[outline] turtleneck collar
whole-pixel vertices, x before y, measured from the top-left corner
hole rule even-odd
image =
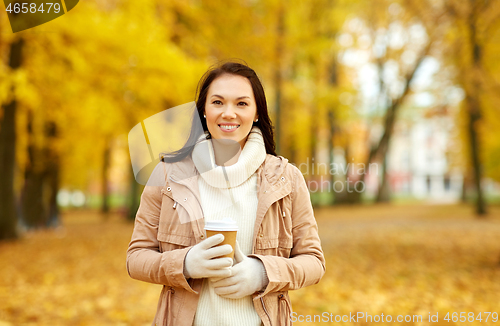
[[[210,185],[217,188],[233,188],[238,186],[244,182],[253,175],[258,168],[264,161],[266,157],[266,151],[262,133],[258,127],[253,126],[251,131],[236,163],[230,166],[225,167],[216,165],[215,160],[215,155],[211,139],[206,139],[207,132],[200,137],[199,141],[195,146],[192,153],[192,158],[194,163],[202,178]]]

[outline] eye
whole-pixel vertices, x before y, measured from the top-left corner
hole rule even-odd
[[[213,104],[219,104],[223,103],[219,100],[216,100],[211,103]]]
[[[246,106],[247,106],[249,105],[245,102],[240,102],[237,104],[242,104]]]

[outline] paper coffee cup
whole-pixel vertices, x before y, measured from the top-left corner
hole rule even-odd
[[[225,257],[234,258],[234,252],[238,227],[237,223],[233,220],[229,219],[222,219],[224,220],[209,221],[205,222],[205,228],[207,238],[217,234],[223,234],[225,240],[216,246],[220,246],[225,244],[229,244],[234,250],[229,254],[221,256],[219,257]]]

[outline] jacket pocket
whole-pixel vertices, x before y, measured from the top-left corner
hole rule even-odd
[[[256,239],[256,253],[264,255],[270,255],[283,257],[288,258],[290,257],[290,253],[293,246],[293,240],[290,238],[278,238],[270,239],[262,237]]]
[[[181,249],[194,244],[194,238],[187,236],[176,234],[171,234],[158,231],[157,238],[159,245],[160,252],[165,252],[177,249]]]
[[[195,244],[194,234],[193,233],[191,223],[181,223],[179,217],[178,210],[182,208],[173,200],[169,191],[162,190],[163,197],[157,233],[157,239],[159,242],[159,248],[161,252],[164,252],[189,246]]]

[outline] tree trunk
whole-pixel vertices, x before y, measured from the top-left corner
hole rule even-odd
[[[375,202],[380,203],[389,202],[390,200],[390,189],[389,184],[387,178],[387,153],[384,157],[382,167],[382,173],[381,180],[379,185]]]
[[[28,136],[28,161],[25,170],[25,180],[21,197],[22,213],[23,221],[28,228],[33,229],[42,228],[48,223],[46,208],[44,204],[44,195],[43,191],[44,185],[45,162],[47,158],[43,154],[41,150],[35,145],[33,126],[33,113],[29,111],[28,116],[27,132]]]
[[[276,147],[276,152],[279,156],[282,148],[281,140],[282,128],[281,118],[282,86],[282,62],[281,58],[283,54],[284,21],[284,8],[282,0],[280,0],[279,5],[278,11],[277,34],[277,39],[275,51],[275,58],[276,62],[274,84],[275,82],[276,101],[275,105],[276,115],[275,131]]]
[[[17,238],[18,234],[16,229],[17,219],[14,186],[15,156],[15,147],[16,141],[15,126],[17,102],[14,100],[8,104],[3,106],[3,118],[0,133],[0,171],[2,171],[2,178],[0,178],[0,239],[6,239]]]
[[[0,126],[0,169],[2,176],[0,179],[0,239],[14,239],[18,237],[17,226],[17,220],[16,205],[14,187],[15,158],[16,140],[16,120],[17,102],[14,97],[12,101],[2,106],[3,110],[3,117]],[[10,45],[9,65],[12,70],[16,70],[21,66],[22,60],[22,51],[24,44],[24,40],[19,38]]]
[[[135,217],[140,204],[140,192],[141,190],[139,184],[135,179],[133,172],[131,168],[130,175],[130,195],[129,206],[127,210],[127,219],[132,221],[135,220]]]
[[[352,191],[352,184],[350,178],[350,174],[349,170],[351,169],[350,167],[353,162],[351,158],[350,160],[351,155],[350,150],[350,146],[349,142],[345,144],[344,153],[345,166],[344,168],[346,172],[344,176],[345,178],[345,182],[343,187],[343,191],[339,193],[339,201],[349,204],[353,204],[358,202],[360,198],[359,193]]]
[[[294,136],[292,136],[289,143],[289,153],[290,162],[296,164],[297,162],[297,147],[296,140]]]
[[[476,128],[480,119],[479,115],[476,113],[477,103],[476,99],[468,98],[469,106],[469,117],[468,126],[469,136],[471,151],[471,157],[473,165],[474,179],[474,186],[476,190],[476,212],[479,217],[483,217],[486,213],[486,205],[484,200],[482,186],[481,188],[482,170],[479,154],[480,151],[479,146],[478,136]]]
[[[328,168],[333,169],[335,161],[334,150],[335,123],[334,119],[334,112],[332,107],[328,112],[329,130],[329,140],[328,144],[329,150],[329,161]],[[335,173],[330,173],[329,171],[330,175],[331,191],[331,204],[335,203],[337,197],[335,193]]]
[[[310,156],[309,165],[310,165],[308,171],[311,173],[307,176],[308,180],[312,180],[315,178],[315,174],[319,173],[315,167],[321,162],[315,162],[316,153],[317,149],[317,128],[318,130],[317,123],[317,108],[313,108],[311,125],[310,133],[311,133],[309,141],[309,158]]]
[[[334,140],[336,129],[335,113],[335,109],[333,106],[328,109],[329,136],[329,164],[328,166],[330,170],[333,169],[335,163],[334,148],[335,145]],[[334,56],[330,63],[329,68],[328,81],[328,85],[335,89],[338,87],[338,71],[337,60]],[[332,204],[340,202],[340,195],[336,193],[335,188],[335,173],[330,173],[331,191],[331,202]]]
[[[101,211],[106,217],[109,212],[109,171],[111,151],[110,140],[106,137],[104,146],[105,146],[103,154],[102,178],[102,202]]]
[[[463,177],[462,183],[461,202],[463,203],[467,203],[467,195],[468,191],[467,190],[469,183],[469,175],[468,168],[467,170]]]
[[[49,227],[55,227],[60,225],[60,217],[59,219],[60,214],[59,207],[57,203],[57,195],[59,188],[59,176],[60,164],[58,158],[56,161],[52,161],[52,163],[49,168],[47,176],[48,180],[47,181],[50,189],[50,193],[48,197],[48,218],[46,226]]]
[[[470,39],[471,51],[472,51],[473,69],[474,74],[471,83],[470,87],[466,87],[466,98],[468,118],[468,127],[471,157],[474,179],[474,186],[476,190],[476,212],[479,218],[487,214],[486,208],[486,204],[484,200],[482,186],[481,188],[482,176],[482,165],[480,157],[480,151],[479,136],[477,130],[481,117],[480,99],[479,98],[481,89],[477,75],[481,72],[482,65],[481,63],[482,49],[479,44],[477,39],[476,30],[477,20],[473,9],[469,16]]]
[[[25,183],[22,192],[21,202],[22,202],[23,221],[27,227],[36,229],[41,228],[59,226],[59,209],[57,203],[57,195],[59,188],[59,174],[60,164],[58,155],[51,145],[56,139],[57,135],[57,125],[52,121],[46,122],[44,133],[45,139],[45,143],[42,148],[38,148],[34,142],[33,119],[33,113],[28,113],[28,163],[25,169]]]
[[[47,150],[47,156],[49,159],[50,164],[48,164],[46,174],[46,182],[48,186],[49,191],[48,200],[48,220],[47,227],[55,227],[60,224],[60,220],[59,216],[60,214],[59,207],[57,203],[57,196],[59,189],[59,181],[60,161],[59,154],[50,147]],[[47,124],[47,134],[49,142],[54,142],[58,134],[57,125],[52,121]]]

